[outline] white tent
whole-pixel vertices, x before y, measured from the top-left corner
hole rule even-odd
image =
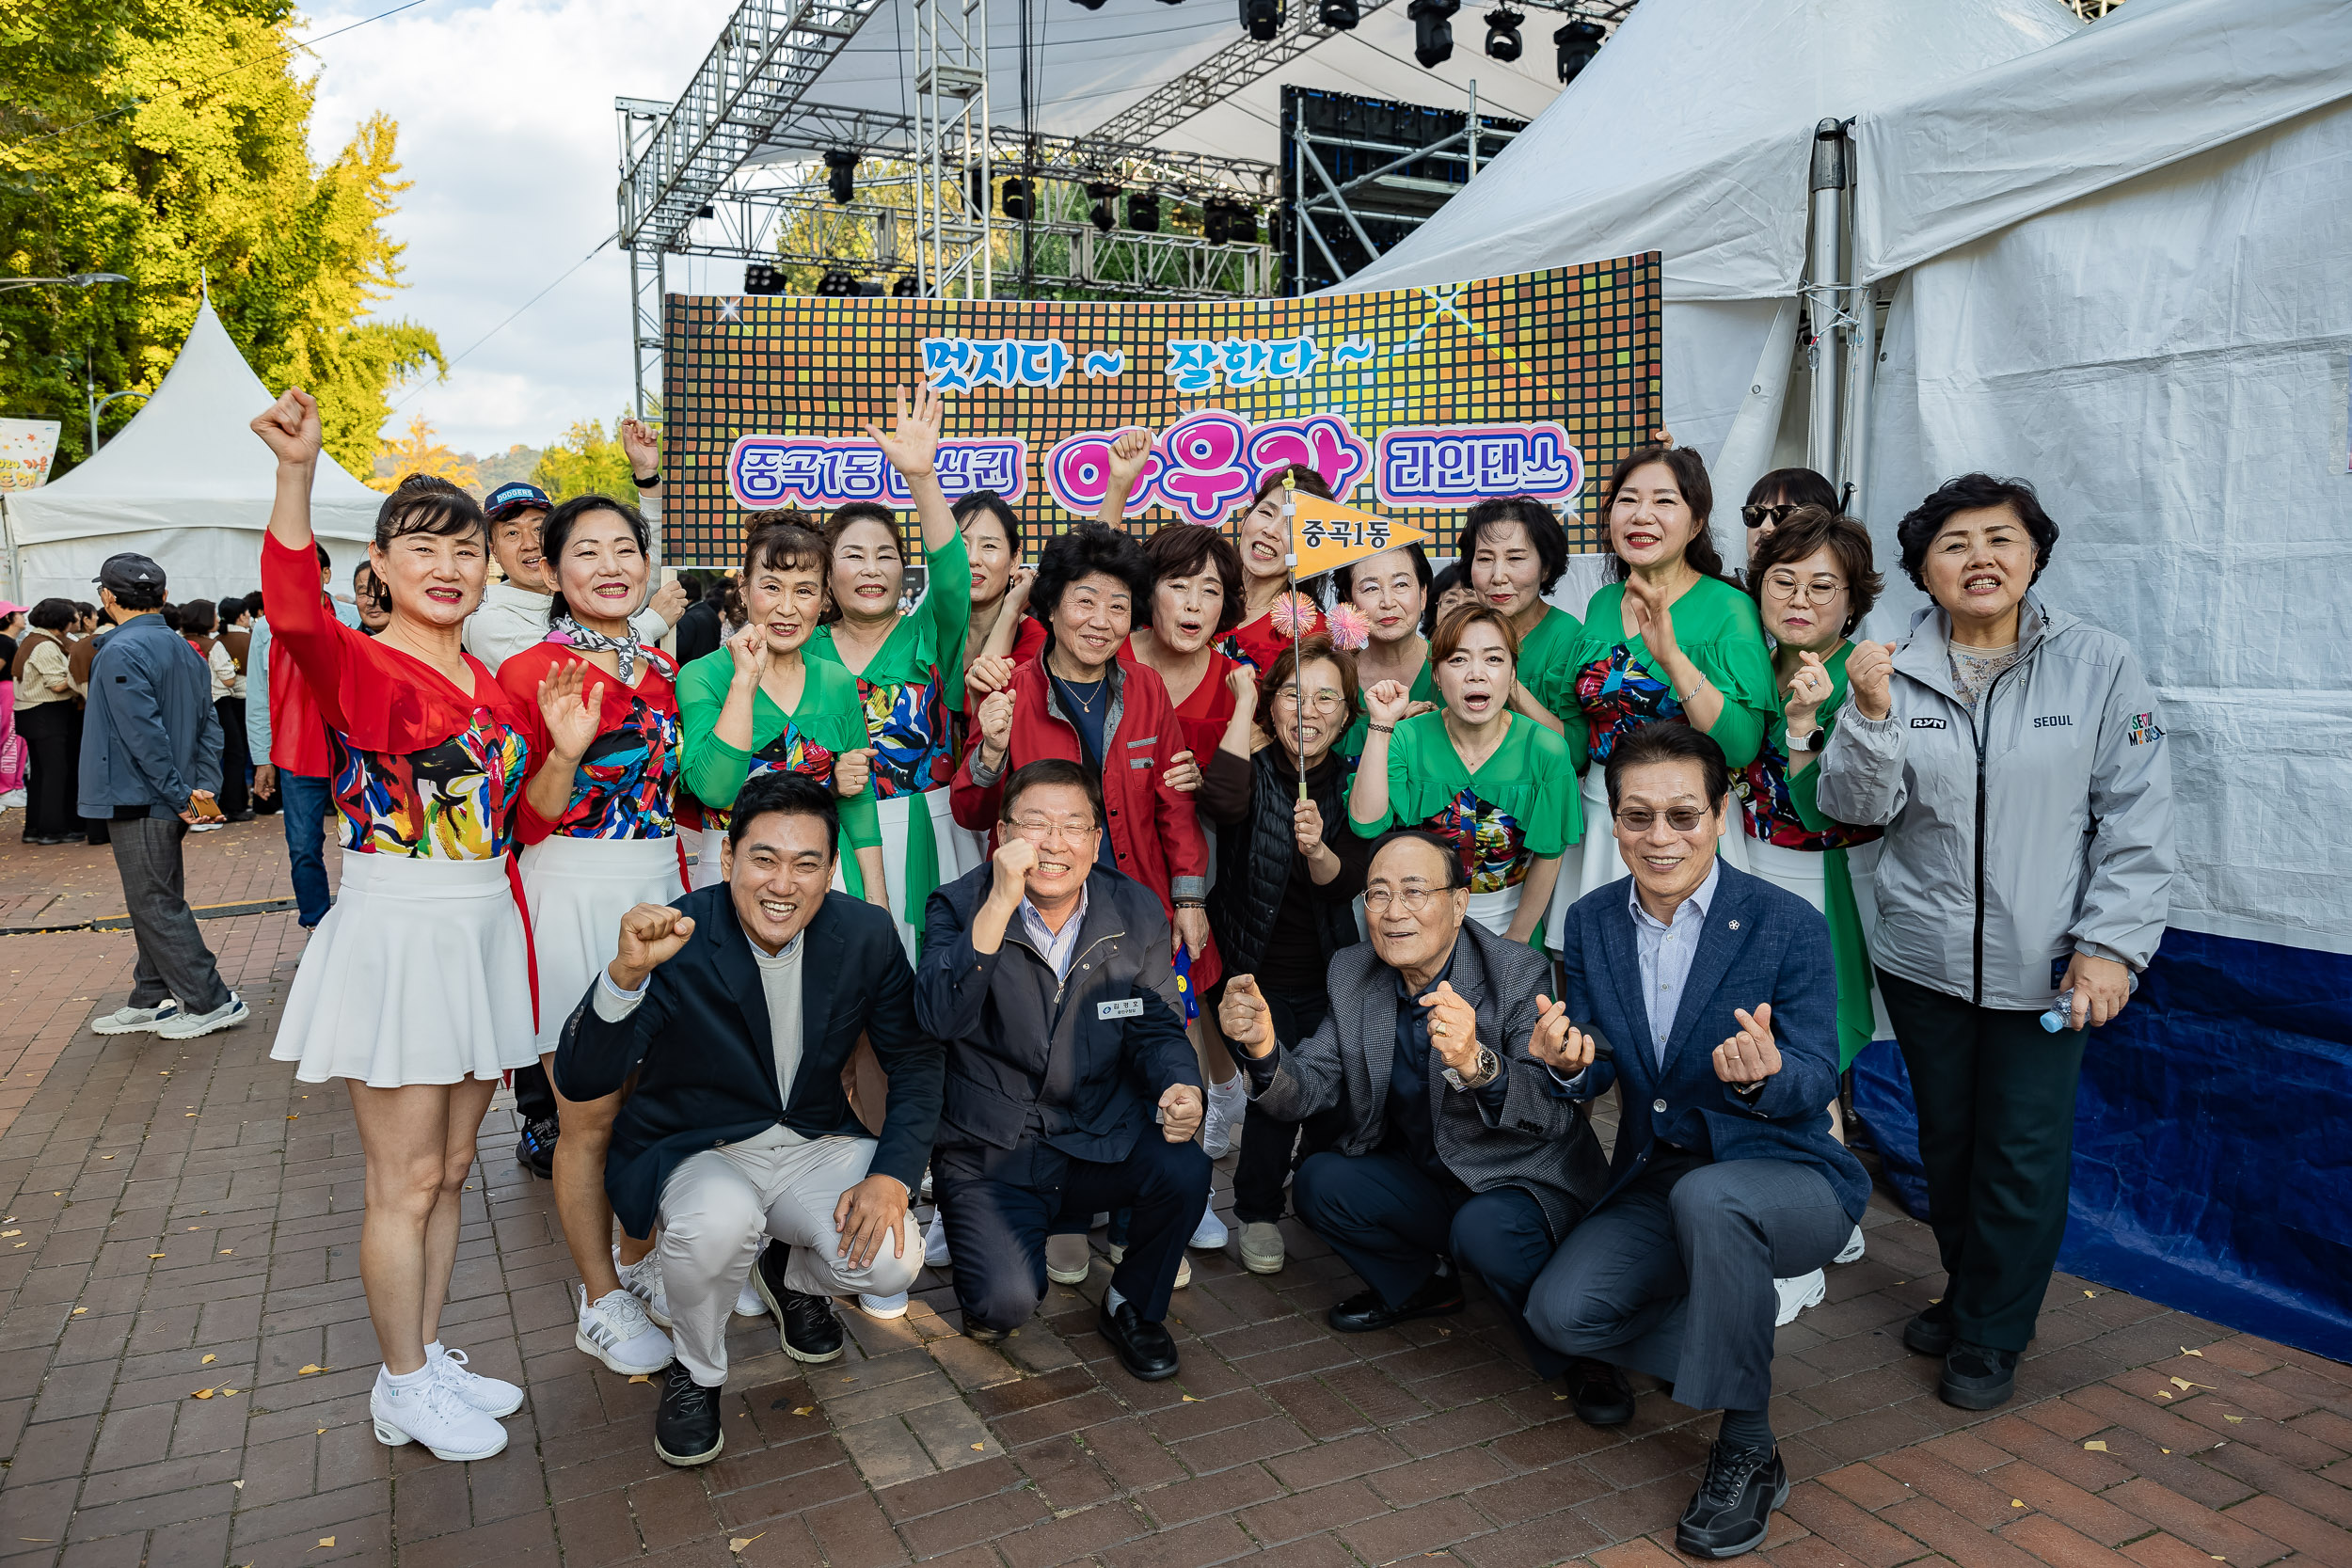
[[[12,592],[24,603],[50,596],[95,601],[92,579],[105,557],[123,550],[147,554],[164,567],[174,601],[244,594],[258,587],[261,543],[274,493],[275,461],[247,424],[274,397],[244,359],[206,299],[169,373],[134,420],[92,458],[45,487],[7,495],[4,503]],[[313,523],[342,575],[357,564],[383,498],[323,455],[313,498]]]

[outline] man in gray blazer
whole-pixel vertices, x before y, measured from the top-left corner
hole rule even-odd
[[[1299,1217],[1345,1259],[1369,1287],[1330,1308],[1328,1321],[1338,1332],[1364,1332],[1463,1308],[1460,1268],[1477,1273],[1502,1306],[1539,1375],[1569,1373],[1572,1391],[1584,1384],[1571,1359],[1533,1338],[1523,1315],[1528,1290],[1558,1244],[1606,1186],[1606,1162],[1582,1108],[1557,1096],[1530,1039],[1557,1053],[1569,1026],[1563,1006],[1537,994],[1549,981],[1545,956],[1465,921],[1469,893],[1459,858],[1434,834],[1408,829],[1385,835],[1370,861],[1364,902],[1372,940],[1335,954],[1327,970],[1332,1010],[1318,1031],[1293,1049],[1278,1045],[1267,1006],[1250,975],[1232,977],[1219,1007],[1219,1025],[1241,1054],[1249,1095],[1284,1122],[1340,1108],[1339,1147],[1310,1156],[1295,1174],[1293,1196]],[[1596,1363],[1584,1369],[1605,1392],[1610,1370]]]

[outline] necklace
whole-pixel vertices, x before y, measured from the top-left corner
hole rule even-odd
[[[1087,716],[1092,718],[1091,699],[1080,696],[1078,690],[1079,684],[1065,677],[1057,677],[1066,693],[1076,703]],[[1094,697],[1101,696],[1101,679],[1089,684],[1094,687]]]

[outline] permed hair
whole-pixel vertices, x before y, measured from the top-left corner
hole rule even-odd
[[[1516,523],[1523,529],[1537,557],[1541,575],[1540,593],[1549,595],[1564,574],[1569,552],[1565,532],[1553,510],[1536,498],[1521,495],[1481,500],[1470,507],[1457,539],[1456,555],[1465,563],[1472,562],[1483,536],[1490,530]]]
[[[2060,531],[2044,511],[2031,483],[2020,478],[2004,479],[1979,472],[1947,480],[1902,518],[1896,528],[1902,568],[1919,589],[1928,590],[1923,573],[1924,560],[1934,538],[1952,515],[1963,511],[2007,506],[2029,534],[2035,546],[2034,581],[2047,565]]]
[[[746,543],[741,577],[743,581],[761,571],[801,570],[815,572],[822,583],[829,576],[830,551],[815,515],[798,509],[769,509],[745,515]]]
[[[1753,547],[1747,574],[1750,592],[1761,607],[1765,575],[1772,567],[1800,562],[1825,548],[1831,552],[1846,582],[1850,606],[1839,635],[1850,634],[1875,604],[1884,582],[1874,567],[1872,546],[1867,529],[1856,519],[1809,505],[1800,507]]]
[[[1222,589],[1222,603],[1213,635],[1221,636],[1239,624],[1245,601],[1240,559],[1236,546],[1217,530],[1180,521],[1162,526],[1144,541],[1142,549],[1154,586],[1166,579],[1194,576],[1214,567]],[[1138,627],[1152,625],[1152,596],[1147,594],[1137,605],[1133,623]]]
[[[1049,626],[1064,594],[1073,584],[1091,575],[1104,574],[1118,579],[1130,590],[1135,617],[1148,617],[1152,574],[1141,546],[1127,533],[1114,531],[1098,522],[1081,522],[1055,537],[1041,553],[1029,602],[1031,612]]]

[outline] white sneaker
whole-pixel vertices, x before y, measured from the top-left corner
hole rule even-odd
[[[1205,1249],[1222,1249],[1228,1241],[1228,1228],[1216,1213],[1213,1197],[1204,1208],[1203,1214],[1187,1243],[1188,1247]]]
[[[224,818],[200,818],[188,826],[188,832],[195,833],[210,832],[221,831],[228,825]]]
[[[1825,1274],[1818,1269],[1804,1275],[1788,1278],[1777,1278],[1773,1281],[1778,1300],[1774,1326],[1784,1326],[1796,1319],[1803,1310],[1820,1304],[1825,1296]]]
[[[1181,1290],[1188,1287],[1192,1280],[1192,1273],[1188,1258],[1180,1259],[1180,1265],[1172,1284],[1172,1289]]]
[[[1248,1100],[1237,1072],[1223,1085],[1212,1085],[1208,1086],[1201,1141],[1203,1150],[1213,1160],[1223,1157],[1232,1148],[1232,1133],[1246,1115]]]
[[[856,1298],[857,1307],[867,1316],[880,1320],[893,1320],[902,1318],[907,1314],[910,1297],[908,1292],[902,1291],[893,1295],[883,1296],[861,1293]]]
[[[1866,1245],[1862,1228],[1856,1224],[1847,1244],[1833,1258],[1833,1262],[1842,1264],[1858,1260],[1865,1255]]]
[[[218,1030],[242,1024],[249,1019],[249,1009],[239,995],[232,991],[227,1003],[209,1012],[192,1015],[183,1013],[156,1024],[156,1032],[161,1038],[177,1040],[198,1037]]]
[[[609,1370],[628,1376],[649,1375],[662,1370],[675,1358],[675,1348],[668,1337],[649,1321],[649,1314],[636,1295],[627,1289],[617,1290],[593,1303],[587,1302],[584,1287],[577,1287],[579,1307],[575,1347],[604,1364]]]
[[[509,1417],[521,1407],[524,1397],[523,1389],[515,1384],[470,1371],[468,1355],[462,1350],[443,1349],[436,1355],[428,1349],[429,1363],[437,1377],[453,1387],[466,1402],[492,1418]]]
[[[732,1309],[735,1315],[755,1318],[766,1316],[768,1312],[767,1306],[749,1275],[739,1289],[738,1298]]]
[[[507,1433],[493,1417],[469,1403],[453,1383],[438,1375],[426,1376],[406,1386],[395,1386],[388,1370],[380,1370],[369,1402],[376,1440],[391,1448],[416,1441],[437,1458],[453,1462],[478,1461],[494,1456],[507,1446]]]
[[[949,1267],[952,1261],[944,1227],[944,1220],[936,1212],[925,1233],[925,1264],[934,1270]]]
[[[613,1252],[616,1274],[623,1287],[643,1304],[645,1314],[654,1323],[666,1330],[673,1325],[667,1306],[666,1291],[659,1266],[659,1252],[649,1253],[635,1265],[621,1264],[616,1245]]]
[[[92,1019],[90,1026],[94,1033],[107,1036],[154,1031],[179,1016],[176,1001],[167,1000],[156,1006],[144,1008],[127,1006],[103,1017]]]

